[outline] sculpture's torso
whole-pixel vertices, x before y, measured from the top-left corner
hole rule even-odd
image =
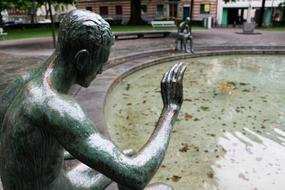
[[[35,79],[25,81],[25,80],[20,81],[23,85],[19,85],[11,91],[17,92],[14,97],[10,98],[6,103],[5,110],[1,109],[2,119],[0,135],[0,172],[4,190],[9,189],[17,190],[32,189],[54,189],[52,184],[58,176],[61,170],[63,162],[63,149],[54,137],[47,132],[44,121],[40,122],[36,122],[30,118],[29,112],[32,111],[36,118],[38,113],[34,110],[29,110],[32,104],[31,100],[35,101],[44,101],[46,98],[46,94],[50,94],[43,87],[38,80],[34,78]]]

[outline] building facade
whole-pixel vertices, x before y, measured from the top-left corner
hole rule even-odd
[[[33,10],[26,10],[12,9],[6,10],[1,13],[3,17],[3,21],[6,22],[11,22],[15,23],[24,24],[31,23],[31,17],[34,16],[34,19],[33,17],[35,23],[40,22],[44,20],[49,20],[48,9],[47,5],[43,5],[39,7],[38,7]],[[54,4],[51,6],[53,15],[55,22],[58,22],[61,17],[65,14],[71,10],[77,8],[73,5],[69,4]]]
[[[219,25],[226,26],[231,25],[235,26],[236,25],[240,25],[247,20],[248,17],[250,17],[250,20],[257,22],[259,20],[260,16],[260,12],[262,4],[262,0],[237,0],[233,2],[230,2],[226,3],[222,0],[218,0],[217,21]],[[268,26],[272,24],[272,22],[277,21],[280,19],[281,15],[282,14],[278,8],[279,4],[283,1],[281,0],[266,0],[265,3],[264,19],[263,21],[265,26]]]
[[[191,12],[191,0],[141,0],[141,7],[142,19],[147,21],[156,20],[161,20],[175,18],[182,20],[190,16]],[[93,11],[99,14],[104,18],[115,20],[125,24],[129,21],[131,12],[131,0],[79,0],[77,4],[77,8]],[[217,0],[194,0],[193,3],[193,20],[201,21],[205,18],[211,16],[216,19],[217,11]]]

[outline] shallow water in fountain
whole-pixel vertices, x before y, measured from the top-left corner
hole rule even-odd
[[[252,56],[236,55],[234,56],[220,56],[188,59],[179,61],[185,62],[188,66],[184,79],[184,103],[174,128],[169,147],[164,162],[151,182],[163,182],[171,185],[178,190],[230,190],[256,190],[285,189],[285,130],[285,56],[268,56],[258,55]],[[131,74],[115,87],[108,98],[105,109],[106,121],[108,121],[108,129],[113,140],[121,149],[132,148],[138,151],[150,136],[158,119],[162,106],[160,94],[160,81],[162,74],[179,60],[147,68]]]

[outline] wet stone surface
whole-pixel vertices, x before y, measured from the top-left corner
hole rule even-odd
[[[284,102],[285,76],[284,61],[285,56],[254,56],[226,56],[181,60],[188,65],[184,80],[184,103],[176,123],[172,136],[166,158],[152,182],[163,182],[173,185],[175,189],[183,190],[194,189],[218,189],[223,190],[234,189],[254,190],[281,189],[285,188],[283,177],[285,173],[285,164],[284,159],[285,153],[285,122],[284,118],[285,110]],[[162,104],[159,85],[161,76],[175,61],[136,72],[125,79],[114,89],[108,98],[105,110],[108,127],[112,138],[122,149],[131,148],[138,151],[149,137],[159,116]]]

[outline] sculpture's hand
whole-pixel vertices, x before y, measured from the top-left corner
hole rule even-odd
[[[180,63],[181,64],[175,64],[169,71],[165,73],[161,81],[161,93],[164,106],[164,110],[166,108],[171,108],[179,110],[181,107],[183,100],[183,78],[186,67],[184,64]]]

